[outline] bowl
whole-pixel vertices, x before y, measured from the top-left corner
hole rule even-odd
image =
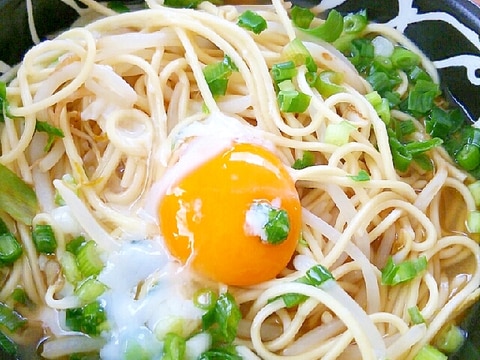
[[[460,107],[468,118],[473,122],[480,118],[480,103],[479,98],[480,80],[480,7],[468,0],[382,0],[325,0],[320,2],[320,6],[324,11],[334,7],[343,14],[366,9],[369,19],[378,22],[387,23],[403,32],[432,60],[439,71],[444,93],[450,101]],[[10,65],[20,62],[27,49],[34,45],[30,33],[26,0],[0,0],[0,60]],[[74,10],[59,0],[39,0],[33,2],[33,11],[37,34],[41,40],[49,34],[68,27],[78,16]],[[453,355],[450,359],[480,359],[480,328],[479,324],[480,304],[476,303],[465,318],[461,326],[467,331],[469,340],[459,352]],[[318,1],[306,0],[298,0],[293,2],[302,6],[317,5]],[[0,352],[0,359],[7,359],[5,355]]]

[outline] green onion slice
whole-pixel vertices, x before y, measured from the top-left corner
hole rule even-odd
[[[0,266],[9,265],[14,263],[21,256],[23,252],[22,247],[18,241],[12,233],[11,232],[0,234]]]
[[[33,217],[36,215],[38,208],[38,203],[36,195],[32,188],[28,185],[12,171],[2,164],[0,164],[0,209],[8,214],[17,221],[18,221],[27,225],[31,225]]]
[[[427,267],[427,260],[425,256],[422,256],[418,258],[411,260],[407,260],[401,263],[395,264],[392,257],[389,257],[387,263],[381,272],[382,274],[381,279],[383,285],[388,285],[392,286],[410,281],[421,274]]]
[[[33,240],[36,248],[38,252],[48,254],[54,254],[57,247],[57,242],[51,225],[47,224],[39,224],[34,227],[32,234]]]
[[[251,10],[247,10],[241,14],[238,19],[237,25],[241,27],[251,31],[256,34],[259,34],[267,28],[267,22],[262,16],[255,12]]]

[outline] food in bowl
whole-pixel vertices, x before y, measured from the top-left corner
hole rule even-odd
[[[462,114],[443,99],[436,70],[411,42],[387,25],[369,23],[365,11],[343,15],[333,9],[323,21],[308,10],[275,0],[271,6],[250,9],[201,3],[197,9],[174,8],[148,1],[149,9],[109,16],[82,27],[75,27],[31,49],[3,90],[2,161],[2,233],[9,255],[3,257],[2,309],[16,322],[4,335],[21,338],[26,316],[31,331],[38,325],[39,354],[45,358],[89,355],[106,359],[133,358],[251,358],[272,359],[282,356],[303,358],[411,359],[455,350],[462,338],[445,346],[443,338],[462,334],[450,323],[478,298],[479,271],[477,175],[479,164],[477,130],[465,124]]]

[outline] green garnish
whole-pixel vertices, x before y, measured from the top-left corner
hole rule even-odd
[[[100,257],[100,253],[98,249],[95,241],[91,240],[84,244],[78,249],[77,256],[77,264],[80,271],[85,278],[96,275],[100,273],[104,266],[102,259]]]
[[[343,74],[333,71],[325,70],[314,76],[314,81],[312,80],[311,86],[317,89],[320,94],[325,98],[327,98],[337,93],[344,92],[345,88],[341,84],[343,80]]]
[[[480,233],[480,211],[476,210],[468,212],[467,219],[466,223],[468,231],[471,233]]]
[[[292,11],[291,17],[294,24],[296,26],[304,32],[315,37],[323,40],[327,42],[332,42],[339,38],[339,37],[343,31],[344,25],[343,16],[337,11],[333,9],[330,11],[324,23],[314,28],[310,28],[313,17],[308,14],[306,10],[298,10]]]
[[[202,316],[202,329],[208,332],[212,337],[213,344],[212,345],[213,348],[231,344],[236,336],[239,322],[242,316],[239,308],[231,294],[227,293],[224,293],[219,295],[215,303],[215,305]]]
[[[259,34],[267,28],[267,23],[265,19],[257,13],[251,10],[247,10],[241,14],[238,19],[237,25],[241,27],[251,31],[256,34]]]
[[[93,275],[82,282],[75,290],[75,295],[84,303],[89,303],[96,300],[101,294],[103,294],[106,289],[106,285],[97,280]]]
[[[435,344],[436,348],[443,352],[447,354],[451,354],[457,351],[464,343],[468,334],[458,326],[454,325],[450,325],[445,329],[436,337]]]
[[[325,131],[324,138],[324,143],[340,146],[347,144],[349,140],[351,132],[357,128],[353,124],[347,121],[343,120],[338,123],[332,123],[328,125]]]
[[[385,267],[381,271],[382,274],[381,279],[383,285],[388,285],[392,286],[410,281],[421,274],[427,267],[427,260],[425,256],[415,259],[411,260],[407,260],[401,263],[395,264],[392,257],[390,256]]]
[[[250,208],[249,212],[252,212],[254,217],[265,219],[265,222],[262,229],[266,233],[262,234],[255,234],[260,236],[261,240],[273,245],[277,245],[283,243],[288,237],[290,230],[290,222],[288,214],[284,209],[280,209],[273,206],[267,202],[262,201],[260,202],[254,202]]]
[[[329,280],[335,280],[333,276],[330,271],[323,266],[319,264],[309,269],[304,276],[303,276],[294,281],[296,282],[309,285],[319,287]],[[278,299],[282,299],[286,307],[289,308],[296,306],[307,300],[308,296],[302,294],[294,293],[288,293],[272,299],[269,301],[273,301]]]
[[[27,323],[27,320],[23,316],[13,309],[4,304],[0,302],[0,325],[4,327],[10,331],[10,332],[14,332],[19,329],[24,327]]]
[[[184,338],[174,333],[167,333],[164,339],[163,360],[183,360],[185,355],[186,347],[186,342]]]
[[[33,217],[36,215],[38,207],[37,197],[33,189],[12,171],[2,164],[0,164],[0,190],[0,209],[16,220],[27,225],[31,225]]]
[[[205,0],[165,0],[164,2],[164,6],[166,6],[176,8],[190,8],[195,9],[200,3],[204,1]],[[216,5],[220,5],[224,2],[220,0],[211,0],[210,2]]]
[[[271,72],[273,80],[278,84],[285,80],[290,80],[297,75],[297,69],[294,61],[293,60],[289,60],[287,61],[275,64],[272,67]]]
[[[9,232],[0,234],[0,267],[10,265],[14,263],[21,256],[23,252],[22,248],[20,244],[13,234]]]
[[[217,295],[213,290],[209,289],[200,289],[194,293],[193,300],[195,306],[203,310],[210,310],[214,307],[217,300]]]
[[[66,310],[66,324],[69,329],[82,332],[86,334],[95,336],[99,334],[108,327],[106,314],[104,308],[100,302],[96,301],[81,307]]]
[[[130,12],[130,10],[123,1],[119,1],[115,0],[113,1],[108,1],[107,3],[107,7],[113,10],[118,13],[123,13]]]
[[[277,96],[277,100],[279,107],[282,112],[289,113],[300,113],[305,111],[308,107],[310,103],[311,97],[308,95],[296,90],[294,85],[291,80],[286,80],[278,84],[279,90]]]
[[[412,323],[415,324],[420,324],[425,323],[425,320],[422,315],[418,307],[416,306],[414,306],[407,309],[408,312]]]
[[[45,132],[48,136],[47,144],[45,146],[43,151],[48,152],[51,148],[53,144],[53,143],[57,137],[62,138],[64,137],[63,131],[47,122],[37,120],[36,123],[36,130],[40,132]]]
[[[237,67],[231,60],[228,56],[224,56],[224,58],[222,61],[206,65],[203,71],[204,76],[206,81],[213,96],[220,96],[225,95],[227,89],[228,83],[229,78],[233,71],[238,71]]]
[[[0,332],[0,349],[4,352],[9,355],[15,356],[18,352],[18,348],[17,344],[1,331]]]
[[[309,72],[316,72],[318,67],[314,60],[312,56],[304,44],[299,38],[295,38],[286,45],[285,46],[282,51],[282,57],[286,59],[294,62],[296,66],[305,65]]]
[[[12,117],[10,116],[8,109],[9,106],[8,101],[6,95],[6,83],[2,81],[0,81],[0,122],[4,122],[4,116]]]
[[[57,247],[57,242],[51,225],[45,224],[39,224],[34,227],[32,234],[33,241],[38,252],[48,254],[54,254]]]
[[[417,354],[414,358],[413,360],[447,360],[448,358],[447,356],[434,347],[430,345],[425,345]]]
[[[343,30],[345,34],[357,34],[363,31],[366,27],[368,23],[367,15],[365,10],[362,10],[357,13],[353,13],[349,14],[344,17],[344,25]]]
[[[237,354],[235,349],[233,345],[229,346],[213,349],[208,350],[200,355],[197,360],[242,360],[243,358]]]
[[[359,174],[355,175],[349,176],[351,179],[357,182],[361,182],[368,181],[370,180],[370,176],[367,171],[366,171],[362,169],[357,173]]]
[[[296,159],[292,166],[292,168],[298,170],[306,168],[315,164],[315,158],[314,154],[310,151],[304,151],[301,159]]]

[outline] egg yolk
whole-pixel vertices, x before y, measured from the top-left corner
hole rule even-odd
[[[160,201],[158,211],[161,231],[168,249],[172,255],[197,272],[213,280],[230,285],[253,285],[273,278],[285,268],[292,256],[300,236],[301,222],[301,206],[294,182],[283,163],[270,151],[259,145],[243,143],[234,143],[232,147],[207,161],[184,176],[176,183],[172,184]],[[265,204],[283,211],[288,215],[289,225],[288,233],[281,242],[271,243],[262,238],[255,227],[255,221],[247,220],[247,215],[255,204]]]

